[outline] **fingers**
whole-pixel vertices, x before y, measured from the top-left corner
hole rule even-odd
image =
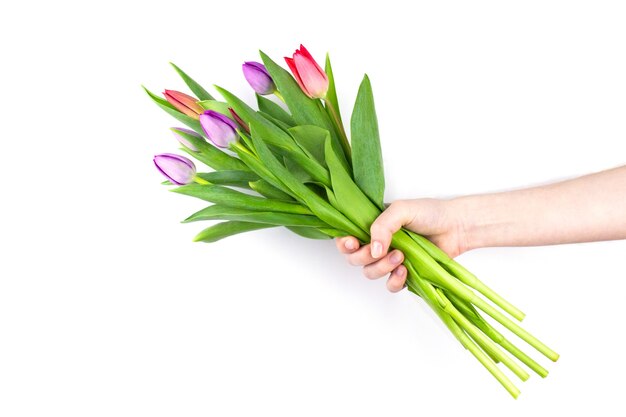
[[[336,245],[340,253],[345,254],[350,254],[354,252],[358,249],[360,245],[358,240],[354,237],[350,236],[345,236],[347,237],[342,237],[335,239]]]
[[[414,217],[411,211],[410,206],[407,202],[399,200],[393,203],[385,210],[381,214],[373,223],[370,228],[371,240],[370,251],[371,249],[371,257],[375,259],[379,259],[387,253],[391,243],[392,235],[403,226],[410,223]]]
[[[386,285],[389,291],[393,293],[398,292],[404,288],[406,280],[407,270],[405,266],[400,265],[393,271],[387,281]]]
[[[394,250],[386,256],[379,260],[373,263],[366,265],[363,269],[363,273],[367,278],[371,279],[375,279],[383,277],[390,273],[400,265],[404,261],[404,257],[403,253],[398,250]]]

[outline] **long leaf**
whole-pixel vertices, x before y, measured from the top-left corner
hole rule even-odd
[[[336,208],[363,230],[368,231],[372,223],[378,216],[380,212],[372,202],[368,199],[354,182],[341,164],[337,155],[332,147],[329,137],[326,142],[325,150],[326,160],[328,166],[331,174],[331,179]]]
[[[173,63],[171,61],[170,64],[180,76],[190,89],[196,96],[200,100],[214,100],[210,93],[209,93],[198,83],[189,76],[181,69]]]
[[[156,95],[149,90],[144,86],[142,87],[151,99],[161,108],[166,112],[198,133],[202,135],[203,131],[199,122],[199,121],[184,114],[180,112],[174,108],[164,99]]]
[[[329,86],[326,97],[326,100],[331,102],[331,104],[336,110],[337,116],[340,122],[342,122],[336,90],[335,82],[331,64],[330,58],[327,52],[325,63],[325,73],[327,74],[329,81]]]
[[[329,134],[327,130],[316,126],[308,125],[302,125],[290,128],[288,131],[293,137],[297,144],[320,163],[325,163],[325,150],[324,150],[326,139]]]
[[[276,226],[268,224],[243,222],[239,221],[227,221],[210,226],[195,236],[193,240],[196,242],[204,242],[208,243],[215,242],[224,238],[237,234]]]
[[[279,105],[276,103],[256,93],[258,107],[260,111],[264,112],[277,119],[290,126],[296,125],[296,123],[292,116]]]
[[[294,201],[294,199],[288,194],[275,187],[265,180],[261,179],[249,183],[250,188],[263,196],[267,198],[285,201]]]
[[[244,187],[245,188],[249,188],[249,182],[260,180],[258,176],[250,171],[236,170],[220,170],[215,172],[203,173],[199,173],[196,175],[212,184],[220,185]]]
[[[251,136],[257,152],[262,163],[275,177],[279,181],[291,191],[292,195],[309,208],[316,216],[336,229],[342,230],[363,240],[367,239],[367,234],[362,230],[357,227],[342,214],[296,178],[279,162],[262,140],[257,137]]]
[[[197,103],[205,110],[212,110],[227,116],[232,117],[230,113],[228,104],[220,101],[214,100],[204,100]]]
[[[203,209],[193,214],[183,221],[185,223],[209,220],[231,220],[261,223],[266,223],[275,225],[290,226],[323,227],[329,227],[328,225],[314,216],[276,212],[271,212],[255,211],[216,204]]]
[[[359,89],[351,120],[351,132],[352,154],[353,171],[355,182],[363,191],[380,209],[384,209],[384,193],[385,185],[382,154],[377,120],[372,90],[369,78],[365,75]]]
[[[287,229],[300,236],[311,239],[323,240],[327,240],[332,238],[332,237],[316,228],[311,227],[291,226],[287,226]]]
[[[211,185],[189,184],[171,190],[174,192],[198,198],[213,203],[259,211],[273,211],[298,214],[312,214],[310,210],[299,204],[267,199],[268,198],[254,196],[233,190],[229,188],[217,185]]]

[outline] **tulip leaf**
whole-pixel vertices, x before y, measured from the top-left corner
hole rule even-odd
[[[239,157],[249,168],[272,186],[289,195],[292,195],[290,189],[283,184],[258,158],[256,154],[254,153],[240,142],[233,142],[229,145],[233,151],[236,152]]]
[[[230,114],[228,103],[222,102],[215,100],[204,100],[197,103],[205,110],[212,110],[229,117],[232,117],[231,112]]]
[[[245,188],[249,188],[249,182],[259,180],[259,176],[250,171],[236,170],[221,170],[207,173],[197,173],[197,176],[209,182],[209,183],[218,185],[235,186]]]
[[[294,201],[294,199],[288,194],[273,186],[267,181],[263,179],[258,180],[250,182],[249,187],[253,190],[265,197],[271,199],[286,201]]]
[[[278,119],[277,119],[269,114],[262,111],[258,111],[258,114],[262,116],[268,120],[269,121],[273,123],[284,131],[288,130],[293,125],[289,125]]]
[[[250,210],[222,205],[217,204],[205,208],[193,214],[182,222],[187,223],[196,221],[217,220],[230,220],[274,224],[272,225],[291,226],[320,227],[328,227],[328,225],[320,220],[316,216],[266,211],[268,212]]]
[[[266,228],[275,227],[274,225],[259,223],[254,223],[238,221],[226,221],[211,226],[205,229],[195,236],[193,240],[196,242],[202,242],[211,243],[236,234],[262,229]]]
[[[142,86],[145,91],[154,102],[165,111],[172,116],[192,129],[201,135],[203,132],[199,121],[182,113],[177,110],[166,100],[156,95],[146,88],[147,87]]]
[[[222,151],[202,138],[199,138],[180,129],[173,128],[173,130],[176,134],[181,136],[191,143],[198,151],[193,151],[183,147],[183,150],[196,159],[210,167],[216,170],[238,170],[249,171],[250,169],[240,160]]]
[[[332,106],[336,109],[337,115],[340,123],[342,122],[336,90],[335,82],[330,59],[329,54],[327,54],[325,64],[325,73],[327,74],[329,81],[329,87],[327,93],[326,100],[330,102]]]
[[[328,138],[325,148],[326,161],[330,171],[331,177],[334,204],[336,208],[363,230],[369,231],[371,225],[381,212],[368,198],[358,186],[354,182],[342,165]]]
[[[363,191],[380,209],[384,209],[384,193],[385,185],[382,154],[377,120],[372,90],[369,78],[365,75],[359,89],[351,119],[351,130],[352,158],[354,179],[356,183]]]
[[[274,61],[261,51],[260,54],[265,65],[291,113],[293,118],[298,125],[314,125],[325,129],[331,132],[331,138],[341,150],[341,143],[331,121],[319,100],[309,98],[301,89],[294,78],[289,73],[274,62]],[[342,163],[347,167],[349,165],[345,154],[342,149],[341,154]]]
[[[199,84],[189,76],[181,69],[173,63],[171,61],[170,64],[180,76],[186,84],[199,100],[214,100],[210,93],[209,93]]]
[[[295,149],[295,144],[290,135],[270,121],[265,118],[237,97],[223,88],[216,86],[216,88],[228,103],[243,120],[249,124],[256,121],[257,127],[257,131],[267,142],[285,149]]]
[[[324,240],[331,239],[331,236],[321,231],[317,228],[311,227],[293,226],[289,226],[286,228],[298,235],[306,238],[313,239]]]
[[[327,136],[329,138],[329,132],[325,129],[310,125],[302,125],[290,128],[288,131],[292,136],[297,144],[318,161],[323,164],[325,161],[324,148]]]
[[[256,94],[259,111],[261,111],[277,119],[290,126],[296,125],[296,123],[291,115],[286,111],[278,104],[267,98],[258,94]]]
[[[274,178],[279,181],[290,190],[292,195],[310,209],[317,217],[335,228],[362,239],[367,236],[364,231],[358,228],[341,213],[295,177],[291,173],[288,169],[279,162],[264,142],[259,138],[253,135],[252,138],[256,151],[263,166],[274,175]]]
[[[298,163],[296,162],[288,156],[283,156],[284,165],[292,174],[295,177],[302,183],[312,182],[313,180],[312,176]],[[327,174],[327,182],[330,186],[330,178]]]
[[[212,185],[189,184],[170,190],[174,192],[194,197],[217,204],[222,204],[227,206],[236,207],[259,211],[273,211],[298,214],[312,214],[308,208],[300,204],[264,198],[243,193],[223,186]]]

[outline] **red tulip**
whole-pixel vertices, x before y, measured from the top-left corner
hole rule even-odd
[[[287,63],[300,87],[307,96],[311,98],[325,98],[329,85],[329,81],[326,74],[313,58],[303,45],[300,45],[300,49],[295,51],[293,58],[284,57]]]
[[[197,104],[197,99],[188,95],[184,93],[172,90],[165,90],[163,93],[167,101],[179,111],[184,114],[195,119],[199,119],[199,114],[203,113],[204,110]]]

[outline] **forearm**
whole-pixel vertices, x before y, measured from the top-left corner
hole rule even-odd
[[[463,197],[450,201],[460,216],[468,250],[473,248],[503,246],[530,246],[621,239],[626,239],[626,166],[558,183],[516,191]]]

